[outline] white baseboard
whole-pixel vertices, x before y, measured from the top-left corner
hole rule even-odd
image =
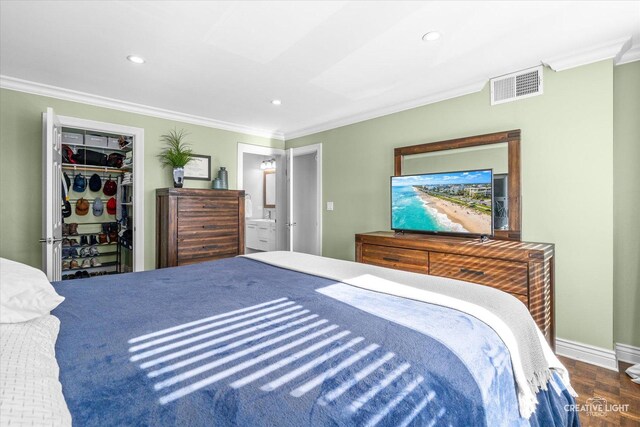
[[[602,367],[611,370],[618,371],[618,366],[615,351],[577,342],[572,341],[560,338],[556,338],[556,354]]]
[[[616,343],[616,350],[617,360],[625,362],[635,364],[640,364],[640,347],[637,347],[625,344],[620,343]]]

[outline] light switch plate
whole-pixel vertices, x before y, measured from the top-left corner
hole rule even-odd
[[[326,206],[327,211],[333,211],[334,209],[334,203],[332,202],[327,202],[327,208]]]

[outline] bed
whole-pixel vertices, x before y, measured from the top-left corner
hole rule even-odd
[[[455,293],[472,287],[462,282],[300,254],[270,253],[152,271],[53,283],[56,290],[66,300],[51,312],[61,323],[55,347],[63,393],[74,425],[299,426],[303,425],[372,426],[494,426],[505,425],[576,426],[580,424],[572,406],[574,400],[566,372],[542,338],[523,342],[520,331],[535,325],[523,305],[512,297],[489,287],[468,298]],[[499,316],[522,312],[522,318],[506,330]],[[484,310],[494,304],[510,306],[496,315]],[[543,355],[545,370],[530,369],[541,363],[529,354]],[[433,289],[450,289],[444,297]]]

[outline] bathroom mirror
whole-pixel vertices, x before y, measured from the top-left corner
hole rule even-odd
[[[276,175],[274,170],[269,171],[264,171],[263,179],[264,181],[263,189],[264,201],[264,208],[276,208]]]
[[[520,172],[520,131],[516,130],[445,141],[395,148],[395,176],[486,169],[493,169],[493,205],[494,237],[499,239],[520,240],[521,234]]]

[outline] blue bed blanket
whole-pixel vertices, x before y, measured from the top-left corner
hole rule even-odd
[[[578,426],[577,415],[565,408],[575,402],[556,375],[539,397],[536,413],[528,420],[520,418],[509,353],[494,331],[475,318],[452,309],[368,291],[331,280],[283,269],[245,258],[233,258],[189,266],[55,283],[56,291],[67,299],[52,313],[62,321],[56,348],[63,391],[74,421],[77,426],[133,425],[236,426],[500,426],[505,425]]]

